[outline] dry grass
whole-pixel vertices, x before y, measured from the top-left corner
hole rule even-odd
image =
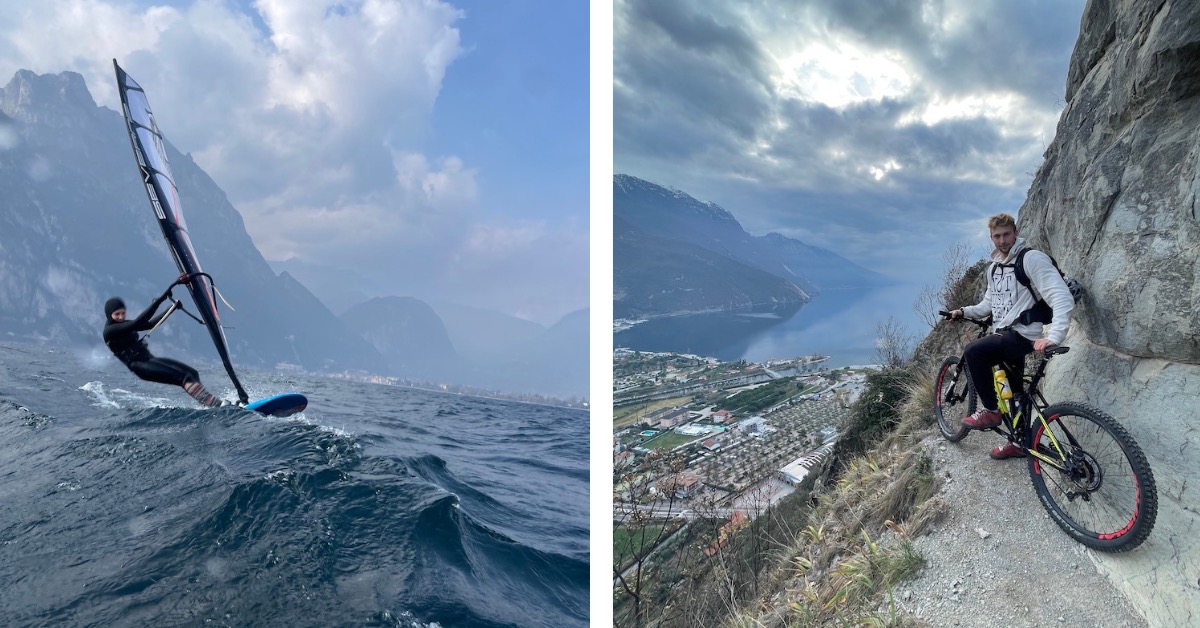
[[[932,460],[918,447],[932,424],[933,372],[944,356],[960,353],[972,330],[962,326],[939,322],[918,348],[910,365],[868,379],[868,393],[853,407],[847,430],[837,452],[842,466],[835,484],[820,495],[806,521],[796,521],[798,529],[791,544],[778,554],[767,592],[750,608],[742,608],[724,622],[732,628],[835,626],[859,626],[908,628],[917,624],[912,618],[898,615],[892,595],[893,587],[919,569],[923,561],[908,542],[944,517],[948,506],[939,494],[940,480],[932,473]],[[947,273],[945,285],[931,295],[939,298],[929,304],[947,309],[978,301],[983,289],[982,276],[986,263],[980,260],[956,280],[961,264]]]
[[[884,547],[862,532],[857,542],[843,547],[844,554],[840,555],[829,571],[818,578],[809,577],[814,567],[803,560],[796,560],[796,568],[802,575],[797,581],[799,586],[793,590],[789,607],[793,611],[790,626],[838,625],[861,625],[865,622],[888,626],[899,625],[894,613],[880,613],[876,609],[890,599],[893,586],[917,571],[924,562],[907,541]]]
[[[905,386],[905,399],[898,409],[901,420],[900,426],[892,436],[909,438],[915,437],[919,440],[921,427],[934,424],[935,418],[933,413],[934,391],[933,372],[919,372],[912,374],[910,379]]]
[[[874,626],[901,627],[914,625],[912,619],[898,616],[891,598],[893,586],[916,572],[924,562],[908,541],[945,515],[946,505],[937,495],[939,482],[932,472],[932,460],[916,446],[931,424],[932,376],[916,375],[906,386],[905,399],[896,408],[898,423],[893,431],[862,455],[847,462],[835,485],[818,499],[808,526],[799,532],[790,551],[783,557],[786,609],[781,622],[777,608],[764,608],[759,616],[742,614],[729,626],[754,626],[753,619],[770,626]]]
[[[766,628],[768,624],[759,618],[743,612],[735,614],[728,623],[729,628]]]

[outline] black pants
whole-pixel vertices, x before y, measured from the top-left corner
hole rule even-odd
[[[199,374],[195,369],[181,362],[169,358],[153,357],[148,360],[132,362],[128,364],[129,369],[141,379],[157,383],[182,386],[189,382],[199,382]]]
[[[1016,372],[1017,379],[1009,382],[1014,388],[1014,395],[1021,387],[1020,374],[1023,369],[1023,361],[1026,355],[1033,351],[1033,343],[1010,328],[976,340],[967,345],[964,352],[964,357],[983,408],[995,412],[999,406],[994,386],[992,367],[1005,362],[1019,366]]]

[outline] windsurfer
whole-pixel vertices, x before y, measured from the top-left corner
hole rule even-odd
[[[169,289],[153,301],[149,307],[135,318],[126,321],[126,309],[123,300],[118,297],[110,298],[105,305],[106,322],[103,332],[104,341],[117,358],[141,379],[158,383],[181,386],[187,393],[204,406],[217,407],[228,404],[206,390],[200,380],[198,372],[190,366],[176,360],[154,356],[149,352],[144,337],[139,337],[138,332],[153,330],[172,312],[171,308],[155,317],[158,308],[172,295]]]

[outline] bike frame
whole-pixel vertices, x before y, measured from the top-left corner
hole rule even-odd
[[[1014,374],[1007,363],[994,367],[1004,369],[1010,381],[1022,381],[1023,391],[1012,399],[1017,403],[1007,402],[1000,396],[1001,385],[993,377],[993,384],[996,389],[1000,412],[1005,416],[1004,430],[994,426],[993,431],[1006,436],[1009,441],[1014,443],[1027,454],[1061,471],[1070,471],[1065,463],[1068,458],[1067,450],[1059,442],[1042,411],[1049,406],[1039,388],[1040,383],[1044,376],[1046,366],[1050,358],[1065,351],[1050,350],[1040,361],[1037,370],[1033,376],[1026,380],[1022,376],[1014,378]],[[1032,447],[1034,428],[1039,425],[1043,427],[1056,457],[1051,457]],[[1074,437],[1060,425],[1072,445],[1077,447]]]
[[[1070,351],[1065,347],[1056,347],[1045,352],[1034,374],[1027,379],[1023,373],[1017,374],[1008,362],[995,366],[992,370],[1003,368],[1011,384],[1019,382],[1022,386],[1021,393],[1006,401],[1002,396],[1002,387],[994,376],[992,382],[996,392],[999,410],[1006,420],[1000,426],[990,429],[1006,437],[1008,441],[1015,444],[1028,455],[1061,471],[1069,472],[1067,449],[1059,442],[1042,411],[1050,405],[1040,391],[1039,386],[1045,374],[1046,365],[1053,356]],[[1042,426],[1052,447],[1047,453],[1037,449],[1031,449],[1036,426]],[[981,328],[975,339],[982,338],[987,335],[990,327],[990,318],[983,321],[963,318]],[[960,356],[959,366],[954,381],[963,376],[971,376],[966,371],[965,359]],[[1060,425],[1060,429],[1066,436],[1072,447],[1080,446],[1072,434]]]
[[[996,392],[1001,420],[990,430],[1006,437],[1011,447],[1018,449],[1026,456],[1031,480],[1047,513],[1067,534],[1087,547],[1106,552],[1124,552],[1138,547],[1150,534],[1157,512],[1157,496],[1153,475],[1143,452],[1124,427],[1103,411],[1084,402],[1071,401],[1050,405],[1040,390],[1050,358],[1069,352],[1069,347],[1046,347],[1031,376],[1024,376],[1026,357],[1012,363],[1002,362],[993,368],[992,384]],[[970,432],[969,425],[953,424],[946,411],[966,401],[968,408],[975,408],[977,391],[972,380],[960,381],[963,376],[971,377],[962,354],[945,358],[938,369],[935,384],[934,412],[942,435],[950,442],[958,442]],[[1103,460],[1098,460],[1080,440],[1090,441],[1093,426],[1097,437],[1109,439],[1101,445]],[[944,311],[939,313],[947,319],[967,320],[980,328],[976,341],[990,332],[991,320],[962,319]],[[1105,472],[1110,464],[1118,470],[1115,483],[1109,482]],[[1001,368],[1013,387],[1008,393],[1002,379],[996,381]]]

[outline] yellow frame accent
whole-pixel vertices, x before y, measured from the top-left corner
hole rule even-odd
[[[1035,450],[1026,450],[1029,454],[1057,469],[1066,471],[1065,466],[1061,462],[1065,460],[1066,455],[1060,443],[1053,433],[1040,409],[1035,407],[1037,416],[1037,420],[1044,428],[1043,432],[1048,436],[1050,443],[1058,453],[1059,458],[1051,458]],[[1014,420],[1014,428],[1016,424]]]

